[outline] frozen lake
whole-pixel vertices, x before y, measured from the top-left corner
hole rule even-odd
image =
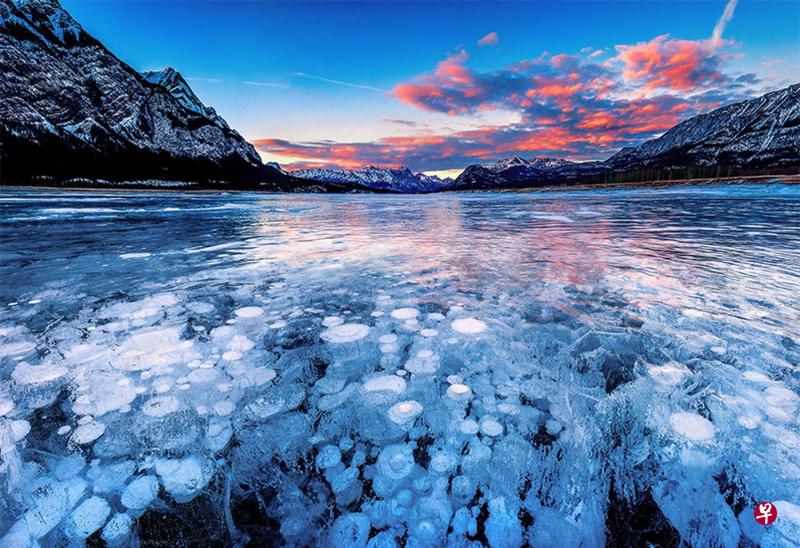
[[[593,546],[616,542],[736,546],[747,540],[767,546],[790,546],[800,536],[800,188],[776,185],[550,193],[444,194],[417,197],[28,191],[1,189],[0,206],[0,546],[55,545],[102,539],[111,544],[211,544],[374,546],[472,545]],[[768,528],[753,520],[753,505],[773,501],[780,517]]]

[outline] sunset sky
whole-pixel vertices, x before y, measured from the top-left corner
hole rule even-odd
[[[615,2],[421,3],[355,3],[187,2],[62,0],[66,9],[113,52],[139,71],[172,66],[181,72],[204,102],[214,107],[231,125],[257,146],[265,161],[276,161],[289,168],[330,165],[347,167],[407,165],[414,170],[454,175],[467,165],[505,157],[547,155],[579,160],[603,159],[620,148],[654,137],[690,115],[800,81],[800,3],[792,1]]]

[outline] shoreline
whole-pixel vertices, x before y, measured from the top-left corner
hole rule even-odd
[[[669,180],[605,183],[550,184],[546,185],[509,188],[457,190],[444,190],[425,193],[350,192],[309,192],[300,190],[280,192],[272,191],[261,191],[253,189],[218,189],[208,188],[141,186],[133,185],[85,186],[30,185],[0,184],[0,194],[5,189],[63,191],[85,192],[162,192],[196,194],[215,193],[294,194],[341,194],[415,196],[449,193],[513,192],[525,193],[581,191],[671,187],[678,186],[692,186],[758,184],[786,184],[791,185],[800,184],[800,173],[792,175],[766,175],[708,178],[679,179]]]

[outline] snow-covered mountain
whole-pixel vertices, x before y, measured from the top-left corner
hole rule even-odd
[[[693,117],[677,125],[658,138],[646,142],[636,148],[624,148],[606,162],[616,169],[622,168],[629,169],[656,167],[680,167],[689,164],[700,166],[750,167],[757,168],[786,166],[800,169],[800,83],[754,99],[722,107],[705,114]]]
[[[302,178],[328,182],[358,184],[373,189],[377,189],[403,193],[425,193],[441,190],[453,181],[449,178],[445,179],[420,173],[415,173],[404,167],[393,169],[381,168],[371,166],[358,170],[349,170],[338,168],[320,168],[292,171],[292,175]]]
[[[607,160],[600,162],[571,162],[566,160],[542,157],[527,159],[516,157],[500,160],[486,166],[474,165],[468,167],[447,189],[452,190],[507,188],[565,184],[645,180],[651,179],[700,177],[772,172],[800,173],[800,83],[758,98],[722,107],[708,113],[693,117],[677,125],[658,138],[648,141],[637,147],[624,148]]]
[[[179,73],[171,69],[142,75],[120,60],[89,34],[54,0],[0,0],[0,137],[4,182],[61,181],[76,177],[115,179],[173,179],[253,185],[260,183],[290,188],[293,183],[287,176],[263,165],[254,147],[235,131],[212,109],[202,103]]]
[[[182,75],[171,67],[165,67],[164,69],[156,71],[146,71],[141,73],[144,78],[150,83],[159,85],[168,90],[181,106],[205,117],[226,129],[230,129],[226,121],[216,113],[214,109],[205,105],[195,94]]]

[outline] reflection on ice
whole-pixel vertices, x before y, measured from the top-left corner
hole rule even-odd
[[[28,200],[2,201],[3,251],[0,324],[0,546],[62,545],[101,540],[113,546],[159,539],[176,544],[201,542],[346,546],[589,545],[626,540],[636,544],[682,539],[693,546],[791,545],[800,530],[800,306],[800,278],[792,265],[800,263],[800,190],[740,186],[719,191],[698,190],[404,197],[234,196],[129,193],[105,196],[15,191]],[[753,504],[765,500],[774,501],[781,517],[770,529],[753,523]]]

